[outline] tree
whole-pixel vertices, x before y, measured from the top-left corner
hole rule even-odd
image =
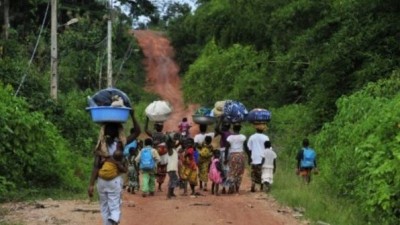
[[[152,15],[157,12],[157,8],[151,1],[147,0],[120,0],[118,1],[122,4],[120,5],[127,5],[129,8],[129,15],[136,19],[140,16],[148,16]]]

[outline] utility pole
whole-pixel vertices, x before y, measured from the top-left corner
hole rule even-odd
[[[109,11],[107,27],[107,53],[108,57],[107,66],[107,87],[109,87],[109,88],[113,86],[112,83],[112,1],[114,0],[109,0]]]
[[[3,23],[4,38],[6,40],[8,40],[9,32],[9,0],[4,0],[3,3],[3,9],[4,13],[3,16],[4,24]]]
[[[58,84],[58,56],[57,37],[57,29],[58,25],[57,20],[57,1],[59,0],[51,0],[51,80],[50,95],[52,99],[57,100]]]

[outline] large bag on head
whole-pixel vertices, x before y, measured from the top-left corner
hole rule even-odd
[[[201,124],[210,125],[214,123],[215,123],[216,119],[217,118],[212,115],[212,110],[209,108],[205,107],[201,107],[197,109],[192,117],[194,123]]]
[[[247,109],[246,108],[241,102],[233,100],[227,100],[224,105],[224,115],[229,121],[234,123],[238,122],[242,122],[246,117],[248,113]]]
[[[145,171],[154,170],[155,168],[155,162],[152,153],[152,148],[148,147],[146,147],[142,149],[140,157],[140,169]]]
[[[147,116],[151,121],[160,122],[167,120],[172,111],[172,106],[166,101],[154,101],[146,107],[145,112]]]
[[[97,106],[111,106],[113,101],[113,97],[115,96],[119,96],[122,100],[125,107],[132,107],[130,100],[126,93],[118,89],[114,88],[107,88],[101,90],[96,93],[89,99],[91,103],[91,104],[95,104]],[[93,105],[88,105],[91,106],[95,106]]]
[[[254,123],[265,123],[270,121],[271,119],[271,112],[265,109],[261,108],[256,108],[252,110],[248,113],[246,120],[247,119],[249,122]]]

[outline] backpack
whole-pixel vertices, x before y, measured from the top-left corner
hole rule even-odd
[[[303,168],[313,168],[315,166],[314,163],[316,156],[316,154],[314,150],[310,148],[303,148],[303,157],[301,161],[301,165],[299,165]]]
[[[140,159],[140,169],[143,170],[152,170],[155,168],[155,164],[152,153],[152,148],[148,147],[146,147],[142,149]]]
[[[136,150],[137,148],[137,142],[138,141],[134,140],[133,141],[126,145],[125,146],[123,152],[124,157],[130,156],[129,155],[130,153],[130,149],[133,148]]]

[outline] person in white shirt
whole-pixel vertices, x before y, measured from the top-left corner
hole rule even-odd
[[[207,133],[206,134],[208,126],[204,124],[200,124],[199,127],[200,133],[199,133],[195,135],[193,141],[194,139],[194,147],[197,149],[201,147],[204,142],[206,136],[209,136],[213,138],[215,137],[215,133],[211,132]]]
[[[261,180],[262,164],[263,155],[264,149],[264,145],[265,141],[269,141],[269,137],[263,133],[267,128],[267,127],[266,123],[256,123],[258,124],[254,124],[256,131],[257,132],[250,136],[247,143],[247,148],[248,146],[247,152],[251,166],[251,177],[252,179],[251,192],[256,192],[255,188],[256,184],[260,184],[260,191],[264,190],[263,189],[263,185]]]
[[[245,147],[246,135],[240,134],[241,126],[240,124],[233,124],[233,134],[227,137],[227,141],[225,153],[225,163],[227,160],[229,169],[226,184],[229,188],[228,189],[228,194],[237,193],[239,192],[240,187],[245,169],[245,158],[244,151]]]
[[[198,163],[199,165],[199,152],[204,143],[206,135],[207,136],[211,136],[209,137],[213,138],[215,137],[215,133],[211,132],[206,133],[207,131],[208,126],[204,124],[200,124],[199,127],[200,133],[196,134],[193,139],[194,141],[194,157],[197,165]],[[198,188],[202,189],[204,188],[203,186],[203,182],[200,182],[200,187]]]
[[[178,170],[178,148],[175,147],[175,143],[173,139],[168,139],[167,142],[168,154],[168,158],[167,171],[169,178],[168,189],[167,198],[169,199],[172,197],[177,197],[174,193],[175,186],[176,187],[177,187],[179,183],[179,179],[177,174]]]
[[[276,170],[276,160],[277,156],[275,152],[273,150],[270,141],[266,141],[264,144],[265,147],[262,162],[262,175],[261,177],[265,192],[269,192],[271,185],[273,181],[274,174]]]

